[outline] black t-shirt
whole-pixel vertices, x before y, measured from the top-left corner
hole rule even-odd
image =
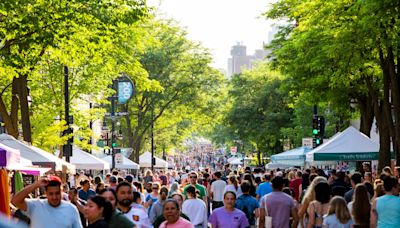
[[[99,219],[101,220],[98,220],[95,222],[87,226],[87,228],[109,228],[108,223],[103,219]]]

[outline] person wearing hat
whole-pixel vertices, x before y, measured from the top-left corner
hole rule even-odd
[[[77,208],[69,202],[62,200],[62,194],[61,187],[62,183],[60,178],[56,176],[50,176],[48,177],[42,178],[30,185],[29,185],[19,192],[14,195],[11,201],[12,204],[25,212],[31,218],[31,228],[53,227],[62,228],[81,228],[82,226]],[[45,188],[47,199],[25,199],[32,192],[41,187]]]

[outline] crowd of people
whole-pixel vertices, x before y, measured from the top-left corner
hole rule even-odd
[[[65,227],[78,228],[82,227],[95,228],[155,227],[166,228],[204,228],[208,227],[219,228],[271,227],[276,228],[286,228],[290,227],[313,228],[324,227],[328,228],[373,227],[383,228],[392,227],[400,227],[400,208],[399,185],[400,166],[393,170],[389,167],[385,167],[379,176],[372,175],[367,164],[362,171],[351,173],[333,170],[323,170],[312,167],[308,169],[268,170],[246,168],[242,170],[232,170],[227,167],[223,170],[212,172],[207,169],[200,172],[188,171],[180,173],[175,171],[167,172],[159,171],[154,173],[148,169],[141,177],[114,171],[104,176],[97,176],[92,179],[82,175],[77,176],[74,184],[64,183],[56,176],[49,176],[41,178],[13,196],[11,203],[22,212],[20,218],[29,223],[32,228],[50,227],[61,228]],[[44,197],[30,198],[31,193],[42,187],[45,191]]]

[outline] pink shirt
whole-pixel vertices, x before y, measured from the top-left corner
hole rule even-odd
[[[190,222],[186,220],[181,217],[173,224],[167,224],[167,221],[165,221],[158,227],[161,228],[194,228],[194,227]]]

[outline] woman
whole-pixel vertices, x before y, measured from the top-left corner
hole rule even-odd
[[[193,186],[189,186],[186,190],[187,198],[188,199],[183,202],[182,208],[182,212],[187,215],[190,219],[190,222],[197,228],[207,227],[207,210],[206,205],[203,200],[197,198],[196,195],[196,188]]]
[[[359,227],[369,227],[370,219],[370,209],[371,211],[370,197],[366,187],[362,184],[357,184],[354,193],[353,197],[353,201],[348,204],[348,207],[355,224]]]
[[[209,224],[210,222],[213,228],[239,228],[250,227],[246,216],[243,212],[238,209],[234,208],[236,200],[236,195],[233,191],[228,191],[224,193],[224,200],[223,198],[224,207],[216,208],[212,213],[209,219]]]
[[[336,197],[333,197],[329,204],[329,209],[328,214],[324,217],[323,226],[327,228],[349,228],[353,227],[353,222],[350,215],[349,211],[346,205],[346,202],[343,197],[338,196],[334,196]]]
[[[109,221],[111,217],[112,213],[112,207],[110,202],[106,201],[103,197],[99,196],[94,196],[93,198],[89,198],[84,208],[84,214],[89,223],[88,228],[109,228],[107,221]]]
[[[385,192],[383,183],[380,182],[376,184],[374,190],[374,195],[371,201],[372,202],[377,198],[381,196],[385,195]]]
[[[151,170],[147,170],[145,173],[145,176],[143,178],[144,185],[145,185],[150,182],[154,182],[153,175]]]
[[[243,194],[241,190],[240,185],[238,183],[237,177],[234,175],[232,175],[228,177],[228,185],[226,185],[224,192],[225,193],[229,191],[230,191],[234,192],[237,197],[241,196]]]
[[[311,183],[306,190],[303,198],[302,199],[302,203],[301,205],[298,213],[300,221],[301,227],[303,228],[307,226],[308,220],[307,208],[309,207],[310,202],[314,201],[315,199],[315,186],[320,183],[327,183],[327,179],[325,177],[321,177],[312,175],[309,175]],[[311,180],[311,178],[315,178]]]
[[[323,216],[327,213],[329,208],[330,194],[330,187],[327,182],[321,182],[316,185],[314,191],[315,189],[315,200],[311,202],[310,203],[307,209],[308,219],[308,221],[307,228],[322,228]]]
[[[108,223],[109,227],[110,228],[130,228],[134,226],[134,224],[120,212],[116,209],[117,198],[116,193],[114,189],[108,188],[109,189],[104,189],[99,192],[99,195],[103,197],[107,201],[111,203],[112,209],[112,215]]]
[[[249,195],[254,196],[252,197],[256,197],[256,184],[254,180],[252,175],[248,173],[244,174],[244,175],[243,179],[248,181],[250,184],[250,190]]]
[[[171,196],[176,193],[179,193],[179,184],[177,182],[173,182],[171,185],[169,192],[169,196]]]
[[[179,205],[177,201],[173,199],[167,199],[165,203],[163,209],[163,216],[164,216],[166,220],[165,221],[161,223],[160,228],[194,228],[194,226],[188,221],[180,217],[180,210]]]
[[[153,184],[152,182],[152,192],[149,194],[147,196],[145,200],[145,205],[144,203],[145,208],[148,208],[148,212],[150,213],[153,203],[154,203],[158,200],[159,196],[159,190],[160,188],[158,183],[154,182]]]
[[[96,185],[96,189],[95,190],[96,194],[100,194],[98,193],[103,190],[105,187],[103,182],[101,182]]]

